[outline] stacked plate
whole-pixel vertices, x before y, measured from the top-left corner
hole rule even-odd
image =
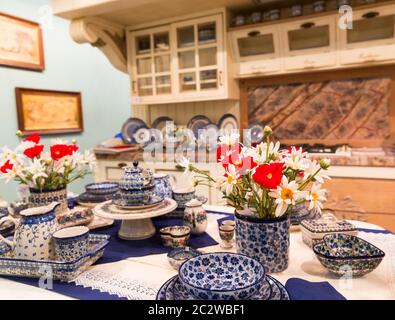
[[[303,220],[310,219],[315,219],[319,218],[319,213],[318,211],[314,209],[310,210],[308,208],[305,204],[297,204],[293,209],[291,213],[290,219],[292,227],[293,226],[299,226]]]
[[[290,296],[284,286],[274,278],[266,274],[263,266],[258,261],[243,255],[232,253],[219,252],[200,255],[188,260],[182,264],[179,270],[178,275],[168,280],[159,290],[157,296],[157,300],[197,300],[201,299],[206,300],[289,300]],[[217,272],[220,268],[221,272]]]
[[[93,207],[100,203],[107,201],[112,199],[114,194],[118,191],[119,185],[117,182],[100,182],[96,183],[91,183],[85,186],[85,192],[76,197],[76,202],[79,204],[86,207]]]

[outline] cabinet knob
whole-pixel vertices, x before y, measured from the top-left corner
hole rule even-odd
[[[260,35],[260,31],[254,30],[256,31],[250,31],[248,34],[249,37],[255,37],[259,35]]]
[[[118,163],[118,167],[121,168],[123,168],[127,166],[127,164],[123,162],[122,163]]]
[[[303,23],[300,27],[304,29],[308,29],[314,27],[315,25],[315,23],[313,22],[305,22],[307,23]]]
[[[365,19],[369,19],[374,18],[378,16],[379,16],[379,12],[368,12],[364,14],[361,16]]]

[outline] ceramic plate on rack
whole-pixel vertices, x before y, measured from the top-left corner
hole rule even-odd
[[[233,115],[228,113],[226,114],[225,114],[219,119],[218,124],[218,128],[221,130],[226,131],[230,131],[238,129],[239,125],[238,124],[237,118]]]
[[[214,147],[216,146],[219,134],[219,128],[214,124],[208,124],[208,125],[204,127],[199,136],[199,142],[203,143],[210,144],[210,146]]]
[[[146,142],[145,139],[149,140],[149,134],[148,127],[144,121],[138,118],[130,117],[123,125],[121,131],[123,138],[123,139],[125,143],[134,144],[138,144]]]
[[[258,124],[254,123],[256,124],[251,124],[248,129],[250,130],[251,139],[251,143],[258,144],[263,141],[264,137],[264,126],[260,124]]]
[[[166,122],[173,122],[174,124],[174,120],[172,118],[164,116],[163,116],[156,118],[153,122],[151,127],[155,129],[160,130],[164,135],[165,131],[164,133],[166,126]]]
[[[199,136],[199,130],[204,129],[207,125],[211,124],[211,123],[210,119],[203,115],[197,115],[190,119],[190,120],[187,125],[187,128],[193,131],[195,137],[198,138]]]

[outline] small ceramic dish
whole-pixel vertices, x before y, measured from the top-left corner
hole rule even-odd
[[[186,203],[191,200],[195,197],[195,189],[191,188],[181,188],[173,190],[173,199],[177,202],[179,206],[185,206]]]
[[[171,226],[160,229],[160,233],[162,241],[165,246],[176,247],[184,247],[186,246],[189,239],[191,230],[190,227],[186,226]]]
[[[74,261],[78,259],[86,254],[88,250],[89,240],[89,228],[82,226],[76,226],[62,229],[55,232],[52,236],[54,240],[55,254],[58,259],[62,261]]]
[[[183,263],[189,259],[193,258],[202,254],[203,253],[198,250],[194,249],[190,247],[178,247],[169,252],[167,255],[168,260],[171,266],[176,270],[178,270],[182,263]]]
[[[322,243],[319,243],[313,246],[313,250],[321,264],[332,273],[338,276],[349,275],[355,277],[359,277],[371,272],[378,267],[385,255],[383,251],[370,243],[358,237],[347,234],[337,233],[339,234],[331,234],[324,236]]]
[[[119,185],[118,183],[114,182],[104,181],[106,182],[91,183],[86,185],[85,188],[88,193],[96,195],[103,195],[112,194],[118,191]]]
[[[179,278],[189,293],[199,299],[210,300],[240,300],[247,299],[258,291],[262,286],[265,280],[266,275],[264,266],[258,261],[244,255],[233,253],[218,252],[214,253],[204,254],[186,261],[181,266],[179,270]]]

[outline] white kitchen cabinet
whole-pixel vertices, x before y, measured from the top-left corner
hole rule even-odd
[[[257,27],[259,28],[254,28],[236,31],[231,33],[231,41],[233,54],[237,65],[234,69],[235,77],[240,77],[253,76],[281,71],[280,46],[280,37],[278,27]]]
[[[337,62],[336,45],[336,20],[334,16],[318,18],[287,23],[282,26],[281,31],[282,46],[284,57],[284,68],[291,71],[309,69],[335,67]]]
[[[339,28],[340,50],[339,58],[341,64],[345,65],[371,63],[391,61],[395,60],[395,5],[390,5],[364,10],[354,12],[353,19],[353,25],[352,29],[343,30]]]
[[[188,19],[181,22],[170,23],[164,26],[128,32],[128,52],[131,63],[129,67],[132,81],[133,104],[149,104],[206,100],[236,98],[238,94],[230,90],[232,80],[228,75],[228,61],[226,50],[224,23],[224,17],[222,13],[194,19]]]

